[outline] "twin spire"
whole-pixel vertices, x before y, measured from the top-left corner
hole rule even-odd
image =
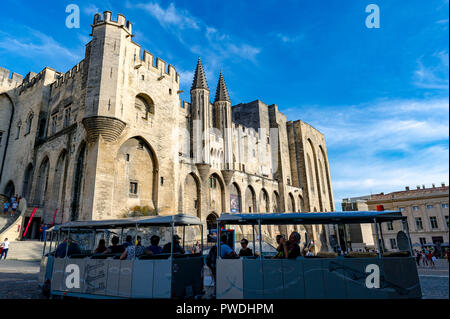
[[[205,89],[209,90],[203,68],[200,57],[199,57],[192,84],[191,91],[194,89]],[[220,74],[219,79],[216,91],[215,102],[220,101],[226,101],[230,102],[230,99],[228,93],[222,73],[221,71]]]

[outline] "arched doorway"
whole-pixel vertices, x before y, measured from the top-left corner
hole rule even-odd
[[[33,169],[33,165],[30,163],[27,167],[25,171],[24,176],[22,188],[22,192],[21,196],[24,198],[28,201],[29,201],[29,197],[31,188],[31,184]]]
[[[214,211],[207,216],[206,221],[208,232],[211,229],[217,229],[217,220],[218,216]]]
[[[230,187],[230,209],[231,213],[236,213],[241,212],[241,193],[239,188],[237,184],[236,183],[232,183]]]
[[[259,211],[262,212],[270,212],[270,203],[269,196],[267,192],[263,187],[261,190],[260,196],[259,207]]]
[[[253,213],[257,212],[256,199],[255,191],[254,191],[253,187],[249,185],[246,190],[245,195],[245,205],[244,207],[245,211],[250,212],[248,213]]]
[[[6,195],[8,197],[12,197],[15,193],[15,188],[14,184],[10,179],[6,185],[4,191],[4,195]]]
[[[86,144],[83,142],[80,147],[78,153],[76,160],[73,181],[73,193],[71,207],[71,211],[70,220],[73,221],[78,220],[80,213],[80,205],[82,185],[84,180],[84,166],[86,154]]]
[[[201,218],[200,207],[200,184],[198,178],[192,173],[187,175],[184,183],[183,200],[184,205],[183,213],[193,215]]]

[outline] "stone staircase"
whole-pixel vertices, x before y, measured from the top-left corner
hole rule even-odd
[[[18,209],[15,215],[13,216],[10,215],[10,211],[7,215],[4,215],[3,210],[3,204],[5,200],[8,200],[8,198],[0,194],[0,203],[1,207],[0,216],[0,240],[5,240],[3,239],[8,237],[9,241],[14,241],[19,240],[20,230],[21,225],[24,218],[23,214],[27,209],[27,203],[24,198],[20,201]]]

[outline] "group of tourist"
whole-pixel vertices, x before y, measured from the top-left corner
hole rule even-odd
[[[434,250],[430,249],[423,249],[421,250],[414,250],[414,256],[416,260],[417,266],[419,266],[422,264],[423,267],[428,266],[432,268],[435,268],[436,256],[436,254]],[[448,251],[447,253],[447,261],[448,259]]]
[[[18,208],[21,197],[20,198],[17,194],[10,197],[9,201],[5,201],[3,204],[3,212],[6,217],[10,211],[10,216],[14,216],[15,215]]]
[[[146,255],[155,255],[167,253],[171,253],[172,249],[172,243],[170,242],[164,245],[163,247],[159,246],[160,237],[154,234],[150,239],[150,245],[146,247],[142,245],[142,240],[141,236],[136,236],[136,241],[133,245],[133,238],[131,235],[127,235],[124,243],[119,245],[119,236],[113,236],[111,240],[111,245],[107,247],[105,239],[100,239],[97,246],[93,252],[95,254],[120,254],[120,260],[130,260]],[[67,256],[81,253],[79,246],[72,238],[66,238],[63,242],[59,244],[54,255],[59,258],[64,258],[67,250]],[[180,245],[181,238],[177,235],[173,235],[173,253],[180,254],[186,254],[185,250]],[[198,241],[192,249],[192,253],[200,253],[202,249]]]

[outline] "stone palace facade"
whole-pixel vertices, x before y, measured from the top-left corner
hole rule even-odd
[[[192,85],[190,103],[180,101],[180,78],[174,67],[144,50],[132,40],[132,24],[120,13],[114,21],[110,11],[95,15],[92,27],[92,40],[87,44],[84,59],[64,74],[46,66],[39,74],[31,72],[24,77],[0,67],[0,192],[6,195],[17,194],[25,198],[28,204],[27,216],[34,207],[38,208],[36,214],[46,223],[51,223],[57,208],[57,223],[73,220],[106,219],[118,218],[133,206],[148,206],[158,214],[172,214],[180,212],[196,215],[206,222],[213,220],[223,212],[322,212],[335,210],[324,135],[302,120],[288,121],[275,104],[267,105],[259,100],[232,106],[222,74],[217,85],[214,101],[210,100],[211,93],[199,58]]]

